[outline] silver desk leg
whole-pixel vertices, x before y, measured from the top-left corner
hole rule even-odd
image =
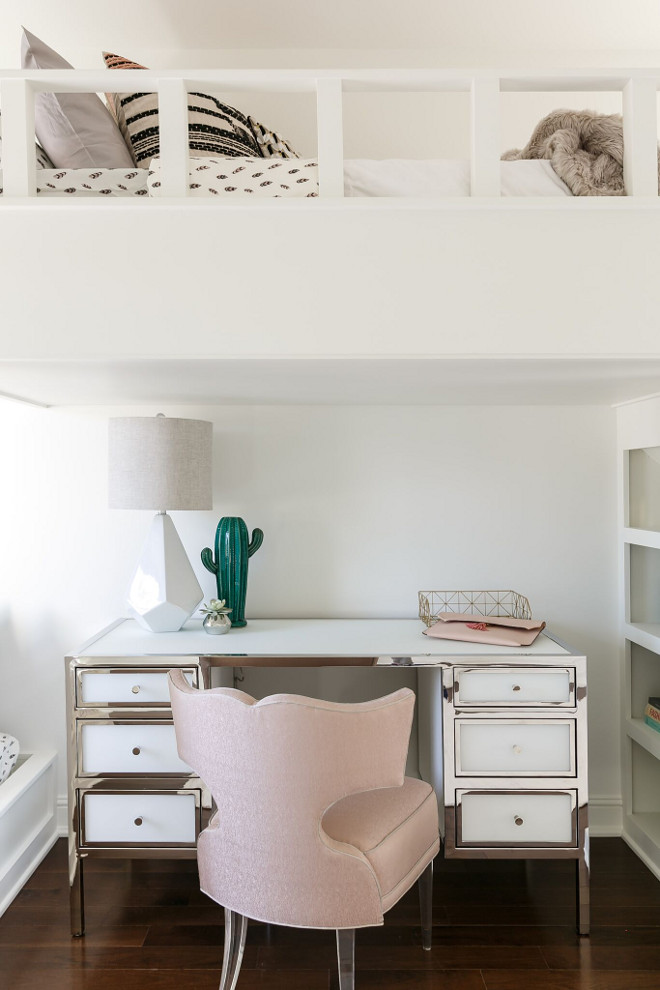
[[[77,855],[72,876],[70,878],[70,912],[71,934],[76,937],[84,935],[85,929],[84,904],[84,860]]]
[[[587,937],[590,933],[590,870],[588,860],[588,849],[581,851],[576,863],[576,914],[578,935]]]

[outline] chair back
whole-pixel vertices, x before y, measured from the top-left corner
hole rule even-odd
[[[282,693],[258,701],[239,690],[223,688],[199,691],[190,686],[179,669],[169,673],[171,699],[179,754],[205,782],[217,805],[217,812],[197,843],[201,888],[225,907],[258,920],[307,927],[354,927],[382,922],[378,884],[370,864],[360,851],[330,838],[322,829],[322,814],[339,799],[356,792],[402,785],[414,706],[414,694],[408,688],[366,703],[340,704]]]

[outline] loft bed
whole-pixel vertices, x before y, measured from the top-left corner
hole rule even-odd
[[[627,197],[658,197],[657,130],[657,90],[660,70],[620,70],[616,72],[555,70],[544,74],[475,72],[467,73],[451,70],[355,70],[338,72],[327,70],[258,70],[154,71],[141,68],[137,70],[116,69],[110,74],[68,69],[0,71],[3,141],[3,196],[15,200],[49,192],[47,183],[36,180],[42,170],[49,179],[51,171],[68,171],[74,188],[76,173],[85,171],[55,162],[51,169],[40,167],[34,152],[34,95],[41,93],[92,93],[102,87],[123,94],[157,93],[156,127],[160,129],[159,150],[158,197],[183,199],[197,192],[190,184],[190,159],[197,160],[185,141],[191,95],[200,91],[244,94],[252,92],[316,93],[318,152],[313,164],[318,166],[318,197],[331,199],[366,196],[387,197],[378,189],[369,189],[368,175],[360,186],[343,154],[343,96],[347,93],[469,93],[471,98],[471,150],[467,196],[480,199],[517,195],[512,178],[503,191],[502,174],[513,175],[520,164],[501,160],[500,135],[500,98],[503,93],[621,92],[623,100],[623,194]],[[446,193],[442,180],[434,184],[432,170],[422,198],[439,199],[457,196],[457,189]],[[528,157],[524,170],[550,174],[549,161],[538,155]],[[547,185],[547,196],[571,196],[571,190],[557,177]],[[413,173],[412,189],[406,187],[403,173],[396,196],[413,197],[422,186]],[[152,183],[138,183],[134,189],[112,189],[114,195],[134,195],[139,188],[153,195]],[[85,167],[110,174],[121,171],[94,160]],[[144,153],[141,161],[125,160],[128,168],[150,164]],[[523,187],[518,195],[535,195]],[[442,163],[425,163],[431,170]],[[61,184],[49,191],[65,191]],[[606,197],[607,189],[596,194]],[[352,187],[346,181],[347,169]]]
[[[40,69],[0,72],[3,177],[0,210],[4,310],[21,314],[20,325],[4,321],[0,339],[0,390],[49,405],[48,388],[24,388],[26,362],[41,367],[42,381],[69,368],[71,382],[84,382],[93,366],[136,371],[142,362],[213,362],[218,371],[215,401],[223,402],[227,366],[260,368],[247,387],[244,401],[259,401],[265,365],[289,375],[309,376],[310,362],[334,360],[339,369],[362,367],[364,383],[389,364],[382,401],[399,401],[390,362],[408,361],[425,379],[426,396],[433,397],[433,362],[531,361],[531,370],[548,360],[610,362],[615,375],[626,362],[644,361],[652,372],[658,357],[660,231],[657,158],[657,90],[660,73],[650,70],[520,72],[239,70],[177,71],[114,69],[112,91],[158,93],[160,150],[154,190],[139,174],[142,193],[124,197],[36,193],[45,183],[34,154],[34,96],[39,92],[88,93],[109,89],[108,72]],[[289,199],[198,195],[190,186],[195,161],[186,141],[190,92],[246,94],[257,92],[316,93],[318,196]],[[465,195],[378,195],[364,186],[388,168],[402,171],[404,163],[344,162],[342,114],[343,94],[352,92],[464,92],[471,98],[471,157],[458,168]],[[562,190],[547,161],[500,161],[500,94],[507,92],[557,93],[606,91],[623,94],[624,196],[575,197]],[[502,195],[503,175],[533,167],[546,176],[548,195]],[[70,402],[84,401],[89,392],[72,389]],[[443,169],[443,163],[417,163],[412,168]]]

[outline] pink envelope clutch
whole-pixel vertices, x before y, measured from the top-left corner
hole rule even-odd
[[[423,632],[429,637],[511,647],[521,647],[531,645],[546,625],[544,621],[519,619],[503,616],[486,616],[475,614],[445,612],[438,615],[438,621]]]

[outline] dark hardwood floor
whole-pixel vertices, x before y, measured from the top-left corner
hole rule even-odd
[[[520,861],[436,860],[434,947],[430,953],[421,949],[416,891],[410,892],[386,917],[385,927],[360,930],[357,935],[356,982],[357,990],[427,990],[660,990],[660,884],[620,839],[596,839],[592,845],[592,936],[579,940],[574,931],[574,864],[560,861]],[[223,911],[199,892],[194,861],[102,860],[87,862],[87,936],[70,939],[65,841],[60,840],[0,921],[0,988],[7,990],[216,990],[222,957]],[[335,990],[337,982],[333,933],[251,925],[238,990]]]

